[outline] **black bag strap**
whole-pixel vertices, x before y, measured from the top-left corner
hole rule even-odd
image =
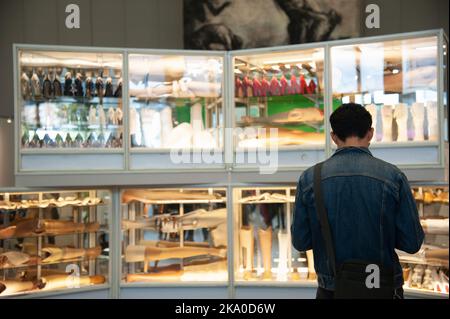
[[[329,262],[331,266],[334,275],[336,276],[336,263],[335,252],[329,223],[327,214],[324,203],[324,200],[321,183],[321,174],[323,162],[322,162],[315,165],[314,170],[314,181],[313,188],[315,201],[315,205],[321,229],[322,234],[325,244],[328,256]]]

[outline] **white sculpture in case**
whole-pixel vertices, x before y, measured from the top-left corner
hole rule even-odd
[[[382,141],[385,142],[391,142],[392,140],[392,129],[393,113],[392,106],[390,105],[384,105],[382,109],[382,117],[383,123],[382,121],[383,131],[383,137]]]
[[[424,127],[425,107],[423,103],[414,103],[411,108],[412,116],[413,116],[414,132],[414,140],[417,141],[424,141],[425,138],[424,133]]]
[[[278,263],[277,280],[282,281],[286,281],[289,270],[288,267],[288,251],[290,247],[289,234],[281,231],[279,231],[278,234],[278,248],[279,250]]]
[[[371,114],[372,120],[372,126],[374,129],[374,140],[379,141],[379,136],[378,138],[379,133],[377,127],[377,106],[373,104],[371,104],[366,106],[366,110]]]
[[[400,103],[395,106],[394,115],[397,124],[398,130],[398,134],[397,141],[400,142],[406,142],[408,139],[407,128],[408,116],[408,112],[407,105],[403,103]]]
[[[438,120],[438,112],[437,103],[435,102],[427,102],[426,105],[427,109],[429,134],[429,140],[436,141],[438,140],[439,129]]]

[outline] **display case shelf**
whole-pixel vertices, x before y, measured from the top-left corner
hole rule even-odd
[[[404,293],[408,299],[408,297],[419,298],[424,298],[443,299],[448,299],[449,295],[445,293],[436,292],[423,289],[404,287]]]
[[[94,258],[84,258],[84,257],[68,259],[50,262],[42,262],[30,264],[26,264],[14,266],[4,266],[0,267],[0,270],[14,269],[29,268],[39,266],[46,266],[64,264],[71,264],[76,263],[93,261],[102,260],[108,260],[108,256],[103,256],[99,256]]]
[[[400,256],[400,262],[406,264],[423,265],[427,265],[433,267],[444,267],[448,268],[449,266],[449,262],[447,261],[434,260],[426,259],[422,260],[418,260],[407,258],[401,258]]]

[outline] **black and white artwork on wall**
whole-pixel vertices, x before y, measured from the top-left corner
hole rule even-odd
[[[184,0],[184,45],[186,49],[230,50],[305,43],[355,37],[359,36],[361,11],[360,0]]]

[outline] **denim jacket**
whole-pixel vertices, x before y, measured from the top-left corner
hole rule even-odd
[[[353,259],[380,262],[386,267],[393,268],[396,288],[403,286],[402,268],[394,248],[410,253],[415,253],[420,249],[424,236],[419,218],[416,204],[406,177],[397,167],[374,157],[367,148],[346,147],[338,149],[322,166],[322,186],[324,199],[334,243],[337,269],[344,261]],[[314,203],[313,184],[313,168],[309,168],[300,177],[297,188],[293,222],[291,227],[293,245],[298,251],[314,250],[314,264],[320,287],[334,291],[334,278],[329,263]]]

